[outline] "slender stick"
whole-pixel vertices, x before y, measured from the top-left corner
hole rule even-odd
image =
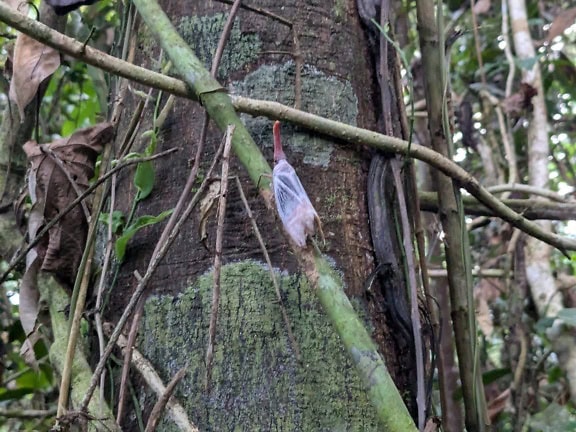
[[[187,371],[187,366],[185,366],[177,372],[169,383],[159,399],[154,406],[150,414],[145,430],[145,432],[151,432],[155,431],[158,424],[162,417],[163,412],[167,405],[171,397],[174,392],[177,385],[184,377]]]
[[[220,299],[220,285],[222,248],[224,235],[224,227],[228,185],[229,161],[233,135],[235,127],[232,125],[228,127],[226,134],[226,139],[222,161],[222,171],[220,183],[220,193],[217,214],[217,226],[215,246],[213,281],[213,292],[209,330],[209,336],[205,361],[206,365],[205,386],[206,391],[210,391],[210,385],[213,361],[213,357],[215,348],[216,330],[219,303]]]
[[[409,220],[406,205],[406,199],[400,172],[399,161],[394,160],[392,170],[395,184],[400,205],[399,204],[400,217],[402,228],[404,252],[406,263],[410,296],[410,301],[411,319],[415,350],[415,357],[417,381],[417,392],[416,399],[418,415],[418,426],[420,430],[423,430],[426,419],[426,400],[425,385],[424,354],[422,336],[422,324],[420,318],[418,289],[416,277],[416,265],[414,259],[415,254],[412,239]]]
[[[287,331],[288,336],[295,356],[298,362],[301,360],[300,350],[292,331],[292,326],[285,307],[283,301],[280,289],[274,269],[272,265],[271,260],[257,224],[253,216],[251,209],[244,193],[240,179],[236,176],[236,183],[243,203],[247,212],[247,215],[251,222],[255,234],[257,238],[268,266],[272,282],[274,286],[278,302]]]

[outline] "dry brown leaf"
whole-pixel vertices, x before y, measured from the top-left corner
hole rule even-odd
[[[521,114],[526,111],[532,111],[532,97],[536,95],[537,91],[534,87],[529,84],[522,82],[518,91],[507,98],[502,102],[502,107],[505,112],[510,115],[517,115]]]
[[[510,388],[507,388],[494,399],[489,401],[487,409],[489,419],[493,422],[498,414],[503,411],[506,407],[510,399],[511,395]]]
[[[200,215],[199,232],[200,240],[204,243],[207,237],[207,231],[206,226],[209,214],[214,205],[217,201],[219,197],[220,193],[220,189],[221,181],[213,181],[210,185],[208,190],[203,198],[200,203]]]
[[[491,0],[479,0],[474,4],[473,11],[476,14],[483,14],[487,13],[490,9],[491,5]]]
[[[545,42],[551,42],[555,38],[562,35],[567,28],[573,25],[576,19],[576,6],[563,11],[556,16],[549,29]]]
[[[111,123],[102,123],[93,127],[77,131],[72,136],[54,141],[47,146],[64,164],[68,171],[67,175],[56,163],[53,158],[46,154],[35,141],[28,141],[24,146],[24,150],[31,164],[29,180],[30,193],[33,205],[29,222],[29,236],[33,238],[38,227],[58,216],[77,196],[74,186],[70,182],[69,178],[73,179],[78,189],[82,191],[88,187],[90,178],[94,175],[94,166],[96,159],[104,144],[112,139],[113,129]],[[69,288],[73,285],[84,247],[87,233],[88,225],[81,206],[76,206],[56,224],[38,244],[35,249],[41,264],[41,270],[54,273],[57,279]]]
[[[26,363],[35,369],[37,368],[37,363],[33,348],[39,337],[36,326],[39,309],[39,294],[37,286],[37,276],[40,265],[37,254],[33,249],[27,254],[26,261],[26,269],[20,284],[19,316],[21,324],[26,336],[26,339],[21,348],[20,353]]]
[[[10,86],[10,98],[17,104],[19,111],[21,120],[23,120],[25,107],[33,100],[37,93],[40,84],[57,70],[60,64],[60,54],[55,50],[24,34],[20,33],[17,37],[14,52],[13,69],[12,80]]]

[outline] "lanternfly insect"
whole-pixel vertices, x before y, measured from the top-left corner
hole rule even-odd
[[[313,235],[315,231],[315,221],[317,221],[320,234],[324,237],[322,231],[319,217],[300,181],[293,167],[287,162],[282,147],[280,135],[280,122],[276,121],[273,126],[274,144],[274,157],[275,165],[272,176],[272,180],[277,210],[286,231],[294,242],[300,247],[306,247],[307,235]]]

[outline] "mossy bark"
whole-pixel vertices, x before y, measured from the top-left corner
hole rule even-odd
[[[204,364],[212,291],[212,272],[205,274],[178,296],[153,296],[147,300],[139,345],[144,355],[151,359],[166,382],[184,365],[189,364],[189,372],[178,387],[177,396],[184,405],[193,421],[201,430],[302,431],[378,431],[376,415],[353,366],[347,357],[340,340],[322,311],[305,278],[277,271],[286,307],[301,354],[301,363],[296,362],[267,268],[260,262],[247,260],[222,267],[222,290],[211,391],[208,395],[203,389]],[[177,430],[168,420],[164,420],[160,430]],[[155,398],[148,394],[149,403]],[[359,305],[358,312],[365,313]]]

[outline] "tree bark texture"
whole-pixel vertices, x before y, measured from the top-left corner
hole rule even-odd
[[[140,331],[139,348],[155,366],[166,383],[186,363],[189,371],[175,394],[185,406],[192,421],[202,430],[378,430],[375,416],[361,384],[336,335],[288,249],[286,239],[272,213],[267,211],[236,160],[231,159],[231,173],[240,177],[278,275],[285,304],[301,354],[301,362],[296,361],[268,271],[234,182],[229,190],[224,235],[222,281],[211,392],[203,390],[204,364],[210,310],[215,232],[215,211],[208,219],[207,240],[199,241],[200,213],[196,212],[175,242],[152,281]],[[232,93],[294,105],[299,93],[302,109],[351,124],[374,128],[372,76],[363,34],[353,1],[339,1],[331,4],[296,1],[282,3],[259,1],[257,6],[293,22],[292,28],[273,18],[243,9],[238,13],[216,79]],[[364,305],[364,282],[374,267],[365,198],[367,154],[341,146],[337,142],[282,124],[284,151],[296,170],[322,220],[327,242],[325,252],[342,275],[350,298],[367,323],[382,321],[381,310]],[[136,215],[155,214],[174,207],[197,148],[204,112],[199,104],[179,99],[160,132],[157,151],[180,146],[184,152],[156,164],[156,179],[152,195],[138,206]],[[162,3],[180,33],[209,68],[230,7],[217,2],[166,2]],[[117,319],[136,284],[133,270],[144,271],[162,227],[157,224],[142,231],[131,240],[111,296],[109,316]],[[137,30],[139,49],[137,64],[159,71],[159,48],[143,24]],[[272,163],[272,121],[244,116],[243,120],[268,160]],[[118,201],[126,215],[134,198],[133,173],[123,173],[119,178]],[[386,329],[378,325],[376,338],[394,376],[396,367],[403,362],[387,344]],[[207,168],[222,137],[214,126],[209,127],[203,164]],[[139,98],[128,96],[122,130],[126,129]],[[146,109],[139,134],[152,127],[152,109]],[[155,400],[147,393],[139,398],[148,413]],[[295,56],[302,59],[300,89],[297,80]],[[133,150],[142,151],[148,141],[137,140]],[[170,430],[171,425],[164,419],[160,430]],[[301,48],[294,43],[294,32]]]

